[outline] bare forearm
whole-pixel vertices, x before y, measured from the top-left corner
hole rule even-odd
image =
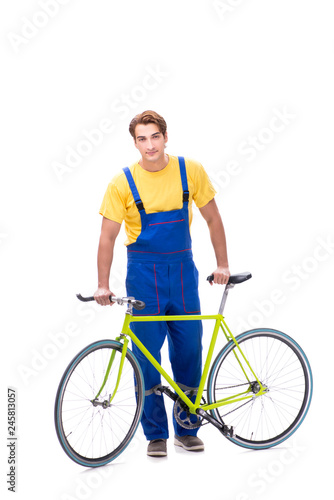
[[[100,240],[98,251],[97,261],[98,271],[98,287],[108,289],[109,287],[110,270],[113,259],[114,245],[114,241],[110,240],[108,237],[101,235]]]
[[[109,296],[114,294],[109,289],[109,284],[110,272],[113,259],[114,249],[115,242],[121,226],[119,223],[103,218],[101,233],[98,250],[97,264],[98,268],[98,288],[94,295],[95,300],[101,305],[105,305],[110,304]]]
[[[208,222],[208,225],[210,233],[211,240],[214,250],[217,262],[217,267],[228,268],[228,259],[227,252],[226,237],[224,228],[223,223],[220,216]]]
[[[213,273],[214,279],[214,283],[221,284],[227,284],[230,274],[228,262],[226,239],[225,232],[222,220],[214,199],[199,210],[208,224],[209,231],[217,262],[217,268]]]

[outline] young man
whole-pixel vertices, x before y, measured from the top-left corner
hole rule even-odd
[[[154,111],[144,111],[131,121],[129,129],[135,144],[141,155],[140,160],[114,177],[105,194],[100,211],[103,217],[98,253],[98,288],[93,296],[100,305],[110,305],[109,296],[113,293],[109,288],[109,279],[115,241],[123,221],[125,225],[128,262],[126,284],[127,294],[145,302],[145,309],[135,314],[155,315],[192,314],[201,312],[198,294],[198,273],[192,258],[190,227],[192,219],[192,200],[196,204],[207,223],[217,262],[217,269],[213,272],[215,284],[227,284],[229,274],[224,227],[214,199],[215,191],[204,169],[198,162],[165,154],[165,149],[168,137],[165,120]],[[159,362],[161,349],[167,335],[169,346],[169,354],[174,378],[184,390],[196,392],[201,375],[202,337],[202,325],[200,321],[180,322],[133,323],[132,328],[137,336]],[[145,402],[141,424],[149,442],[147,453],[151,456],[165,456],[168,433],[167,418],[162,395],[155,390],[160,383],[160,375],[133,344],[133,350],[141,365],[145,383]],[[174,417],[173,421],[175,433],[174,444],[190,451],[202,451],[205,445],[197,436],[197,428],[188,430],[179,425]]]

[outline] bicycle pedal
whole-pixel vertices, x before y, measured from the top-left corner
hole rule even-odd
[[[154,394],[161,396],[163,394],[165,394],[174,401],[176,401],[178,398],[177,394],[176,394],[170,390],[171,389],[167,386],[159,386],[161,385],[157,386],[153,389]]]

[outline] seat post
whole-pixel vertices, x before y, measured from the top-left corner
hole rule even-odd
[[[223,315],[223,310],[224,312],[225,305],[229,291],[230,289],[234,287],[234,284],[230,283],[226,285],[225,288],[221,302],[218,313],[219,314]]]

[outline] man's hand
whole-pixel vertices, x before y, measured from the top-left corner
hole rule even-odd
[[[212,283],[221,284],[227,284],[228,281],[230,276],[230,272],[228,267],[219,267],[212,273],[214,277],[214,278],[212,282],[209,283],[212,285],[214,284]]]
[[[94,294],[94,298],[97,303],[103,306],[108,305],[112,305],[115,303],[110,301],[109,296],[115,296],[115,294],[111,292],[108,288],[105,288],[99,287]]]

